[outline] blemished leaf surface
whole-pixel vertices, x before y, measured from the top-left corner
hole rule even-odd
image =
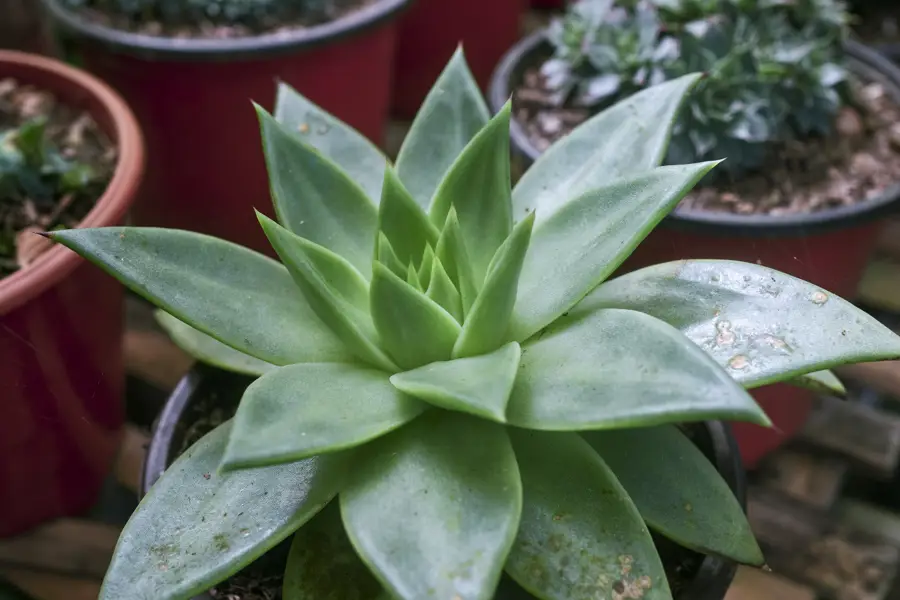
[[[762,266],[734,261],[712,260],[690,260],[660,264],[633,272],[605,283],[594,291],[573,311],[573,315],[606,308],[626,308],[647,313],[676,327],[724,367],[734,379],[749,388],[792,379],[797,376],[848,363],[900,359],[900,337],[873,318],[846,301],[809,283]]]
[[[685,99],[700,78],[700,74],[691,74],[648,88],[621,101],[593,117],[544,152],[518,181],[512,196],[514,219],[519,220],[529,212],[536,211],[540,220],[543,213],[552,212],[560,203],[605,185],[613,179],[636,174],[660,165],[665,156],[674,122]]]
[[[786,383],[799,387],[813,391],[819,394],[836,396],[837,397],[844,397],[848,394],[846,388],[833,372],[825,370],[809,373],[787,380]]]
[[[277,366],[234,349],[201,332],[164,311],[157,309],[154,315],[159,324],[179,347],[193,357],[205,363],[233,372],[254,376],[258,376],[277,368]]]
[[[344,483],[344,457],[340,455],[313,458],[285,465],[221,474],[217,472],[231,429],[230,421],[210,432],[177,459],[150,490],[126,524],[120,537],[100,593],[100,600],[120,600],[124,598],[151,598],[161,600],[185,600],[203,592],[242,569],[282,541],[312,517],[336,495]]]
[[[384,590],[356,554],[344,530],[337,502],[331,502],[315,517],[294,534],[284,573],[283,600],[376,600]]]
[[[386,433],[415,418],[427,408],[426,404],[401,392],[392,385],[386,373],[376,369],[344,364],[299,364],[280,368],[254,381],[245,391],[234,419],[234,426],[223,461],[223,469],[240,469],[284,463],[356,446]]]
[[[380,263],[375,263],[373,270],[373,276],[370,291],[372,317],[382,345],[402,369],[412,369],[431,362],[449,359],[455,342],[460,332],[460,325],[444,308],[392,273]]]
[[[272,197],[278,219],[290,231],[330,250],[348,260],[363,276],[368,277],[377,229],[377,207],[361,187],[345,172],[325,155],[305,143],[292,131],[277,121],[261,107],[256,106],[260,123]]]
[[[336,164],[361,187],[372,202],[376,203],[380,200],[383,175],[387,160],[381,150],[364,136],[293,89],[290,85],[280,82],[277,91],[274,113],[275,119],[287,129],[295,133],[304,142],[316,149]]]
[[[517,529],[521,507],[521,488],[517,463],[504,427],[457,413],[430,411],[405,427],[374,442],[357,453],[352,478],[340,496],[343,520],[352,544],[387,590],[401,600],[440,600],[458,598],[465,600],[487,600],[492,598]]]
[[[480,287],[476,282],[469,258],[469,254],[462,236],[457,214],[455,208],[451,207],[444,225],[435,250],[436,256],[441,262],[454,283],[457,290],[459,291],[464,315],[468,312],[474,302]]]
[[[447,171],[470,141],[488,122],[490,115],[482,94],[466,63],[462,49],[458,48],[431,90],[419,110],[398,154],[396,165],[397,171],[405,186],[423,209],[428,209],[435,191]]]
[[[504,107],[468,144],[450,168],[436,191],[429,213],[435,225],[444,224],[452,205],[456,210],[462,235],[472,268],[476,285],[481,286],[493,255],[512,230],[509,138],[510,103]]]
[[[396,371],[395,365],[378,345],[375,327],[367,311],[368,295],[366,283],[350,263],[325,248],[294,234],[262,214],[256,214],[268,239],[290,273],[298,290],[305,297],[315,313],[344,344],[346,348],[367,363],[388,371]]]
[[[630,310],[611,309],[595,311],[580,319],[565,318],[543,335],[523,346],[520,369],[507,409],[507,421],[514,426],[544,430],[577,430],[648,426],[666,423],[715,419],[742,421],[768,425],[768,419],[749,394],[703,351],[675,328],[646,314]]]
[[[572,199],[542,216],[538,214],[520,277],[511,331],[512,339],[522,342],[566,312],[614,271],[683,197],[716,163],[708,163],[661,167],[619,180]]]
[[[385,234],[398,258],[402,263],[417,268],[427,246],[436,244],[440,233],[430,221],[427,215],[406,190],[391,167],[386,169],[381,202],[378,215],[378,229]]]
[[[671,600],[667,579],[649,531],[640,514],[612,472],[597,453],[576,432],[553,433],[509,429],[518,462],[523,485],[523,511],[518,533],[505,569],[516,582],[540,600],[565,600],[588,598]]]
[[[401,391],[445,409],[465,412],[499,422],[505,422],[506,407],[518,370],[521,353],[518,343],[512,342],[493,352],[479,356],[432,363],[413,370],[395,374],[390,379],[391,383]]]
[[[516,300],[516,292],[521,270],[529,245],[534,219],[531,215],[516,225],[512,233],[497,251],[489,267],[484,284],[465,320],[461,333],[454,346],[453,353],[454,358],[474,356],[490,352],[508,339],[509,326]]]
[[[432,262],[431,273],[428,288],[426,291],[426,295],[444,308],[459,322],[463,321],[462,305],[460,295],[453,282],[443,266],[442,262],[435,257]]]
[[[197,233],[166,229],[125,227],[66,229],[51,233],[52,239],[74,250],[117,279],[133,291],[187,324],[235,349],[265,361],[280,365],[301,362],[335,362],[347,360],[351,355],[340,341],[318,317],[298,291],[286,269],[275,261],[233,243]]]
[[[690,439],[672,424],[659,427],[586,432],[581,434],[611,469],[634,503],[649,527],[687,548],[756,566],[764,565],[764,559],[744,512],[733,493],[716,469]]]

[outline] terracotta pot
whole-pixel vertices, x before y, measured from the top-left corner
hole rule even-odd
[[[840,296],[852,299],[884,221],[879,218],[900,207],[900,185],[896,185],[879,196],[851,206],[810,214],[779,217],[675,210],[642,243],[615,275],[650,265],[681,259],[702,258],[739,260],[763,265],[804,279]],[[771,429],[738,423],[734,430],[746,465],[751,468],[766,454],[794,435],[802,426],[812,406],[813,396],[805,390],[781,384],[754,390],[753,395],[774,421]],[[493,109],[497,110],[511,94],[513,82],[518,81],[524,69],[551,51],[541,32],[523,40],[509,51],[493,77],[489,97]],[[867,47],[852,42],[847,45],[848,65],[860,75],[883,83],[888,91],[900,102],[900,70],[882,56]],[[523,169],[539,157],[540,152],[528,139],[523,127],[514,120],[511,124],[512,145]]]
[[[98,25],[61,7],[58,0],[43,0],[56,24],[83,65],[118,89],[133,108],[146,132],[148,148],[148,184],[133,212],[134,224],[195,230],[227,239],[273,255],[252,209],[272,214],[258,122],[250,100],[272,110],[278,80],[284,81],[376,142],[381,142],[387,117],[395,39],[395,17],[411,0],[378,0],[333,22],[306,29],[239,39],[176,39],[139,35]],[[315,128],[315,115],[309,122]]]
[[[60,245],[47,251],[32,265],[0,281],[0,380],[3,390],[0,406],[0,537],[10,535],[54,517],[81,513],[93,505],[118,448],[124,410],[122,395],[124,379],[122,362],[123,298],[120,284]],[[117,145],[119,154],[115,172],[105,192],[81,224],[82,228],[121,224],[136,195],[143,175],[143,142],[136,120],[123,100],[102,82],[87,74],[53,60],[17,52],[0,51],[0,79],[10,76],[54,93],[61,102],[86,110]]]
[[[482,89],[486,90],[492,73],[506,51],[520,37],[520,20],[525,8],[525,0],[418,0],[401,21],[396,59],[392,111],[399,118],[412,119],[428,92],[457,47],[462,44],[469,67]]]

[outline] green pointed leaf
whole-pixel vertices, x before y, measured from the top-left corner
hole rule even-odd
[[[405,276],[407,269],[396,255],[389,241],[383,232],[379,232],[377,255],[377,260],[390,269],[395,274],[399,277]]]
[[[833,372],[827,370],[808,373],[786,381],[790,385],[810,390],[818,394],[827,395],[843,398],[847,395],[846,388]]]
[[[476,283],[468,253],[462,234],[455,208],[451,207],[437,243],[435,252],[460,294],[464,315],[468,312],[475,300],[479,287]]]
[[[50,234],[51,239],[72,249],[98,266],[138,294],[187,324],[235,349],[265,361],[279,365],[301,362],[341,362],[352,360],[352,356],[316,314],[297,290],[285,268],[267,257],[227,241],[191,232],[155,228],[109,227],[61,230]]]
[[[284,574],[283,600],[374,600],[382,591],[382,587],[356,554],[344,530],[337,502],[332,502],[294,535]]]
[[[423,288],[427,289],[430,284],[435,256],[433,248],[431,244],[428,244],[425,248],[419,267],[417,271],[418,279],[421,283]]]
[[[413,370],[395,374],[389,380],[398,389],[410,395],[445,409],[465,412],[502,423],[506,421],[506,407],[517,375],[521,353],[519,344],[512,342],[493,352],[481,356],[431,363]]]
[[[666,423],[715,419],[746,421],[768,426],[768,419],[752,398],[713,360],[676,329],[650,316],[630,310],[610,309],[593,312],[580,320],[566,319],[523,347],[521,366],[507,411],[508,422],[514,426],[545,430],[576,430],[639,427]]]
[[[347,349],[366,362],[387,371],[395,371],[396,367],[378,346],[375,329],[370,316],[366,311],[368,297],[366,283],[349,262],[326,249],[290,232],[261,213],[256,214],[269,240],[316,314],[344,343]]]
[[[339,497],[344,524],[353,545],[387,590],[400,600],[421,600],[427,598],[482,600],[492,599],[508,552],[516,533],[521,509],[521,488],[516,460],[503,427],[457,413],[431,411],[409,425],[372,443],[357,454],[352,478]]]
[[[573,316],[604,308],[627,308],[647,313],[676,327],[728,370],[733,378],[748,388],[789,380],[800,375],[844,364],[900,358],[900,338],[886,327],[848,302],[809,283],[759,265],[724,260],[692,260],[667,263],[639,270],[602,284],[573,311]]]
[[[410,263],[407,269],[406,281],[408,285],[409,285],[419,292],[424,292],[421,284],[418,278],[417,271],[414,265]]]
[[[100,600],[119,600],[123,598],[152,598],[156,600],[183,600],[199,594],[236,573],[282,541],[312,517],[336,495],[344,483],[345,457],[341,455],[313,458],[291,464],[223,474],[216,472],[232,427],[228,421],[205,436],[174,462],[150,490],[126,525],[120,537],[100,594]]]
[[[628,97],[588,120],[542,154],[517,183],[512,199],[515,219],[519,220],[529,212],[536,211],[540,220],[543,213],[552,212],[560,203],[593,190],[616,178],[634,175],[660,165],[665,156],[675,119],[687,95],[700,79],[700,74],[691,74],[654,86]]]
[[[431,274],[429,278],[429,286],[426,291],[426,295],[440,305],[452,315],[458,322],[462,322],[463,318],[461,299],[459,293],[450,277],[444,268],[442,263],[437,257],[433,258]]]
[[[451,206],[456,208],[462,235],[477,285],[484,280],[490,260],[512,230],[509,145],[510,102],[473,138],[450,168],[436,191],[430,210],[431,220],[437,224],[445,223]]]
[[[278,367],[270,363],[266,362],[232,348],[201,332],[162,310],[156,310],[154,316],[159,324],[179,347],[193,357],[203,362],[226,370],[253,376],[261,375]]]
[[[484,285],[467,316],[462,330],[453,350],[453,358],[473,356],[490,352],[508,339],[509,325],[516,299],[517,284],[531,236],[534,219],[530,215],[517,225],[510,236],[500,247],[489,266]]]
[[[460,325],[450,314],[439,305],[395,275],[379,263],[375,263],[370,291],[372,317],[382,345],[401,368],[410,369],[432,362],[449,359],[455,342],[460,332]]]
[[[440,233],[422,209],[409,194],[391,167],[386,169],[381,202],[378,215],[378,227],[387,237],[399,260],[406,265],[419,264],[427,245],[436,245]]]
[[[661,167],[619,180],[577,197],[557,207],[555,211],[538,214],[531,241],[520,276],[515,309],[511,331],[512,338],[522,342],[571,308],[618,267],[661,220],[674,208],[687,192],[717,163],[706,163]]]
[[[261,107],[256,106],[260,123],[272,197],[279,221],[291,231],[347,259],[363,276],[368,277],[371,267],[371,253],[374,246],[377,221],[377,208],[361,188],[338,166],[316,149],[303,143],[294,132],[278,122]]]
[[[625,489],[649,527],[683,546],[705,554],[712,554],[746,564],[761,566],[765,561],[742,508],[731,490],[716,469],[696,446],[673,425],[659,427],[582,433],[582,435],[607,464]]]
[[[250,384],[243,396],[234,420],[234,427],[222,464],[225,469],[242,469],[291,462],[313,456],[356,446],[382,435],[413,419],[426,409],[427,405],[398,391],[383,371],[353,365],[335,364],[309,364],[286,366],[267,374]]]
[[[638,511],[614,475],[595,451],[575,433],[551,433],[509,429],[521,474],[523,490],[523,510],[517,538],[507,561],[506,570],[517,583],[540,600],[570,600],[576,598],[639,598],[643,600],[672,600],[664,570],[649,532]]]
[[[369,199],[376,204],[380,199],[383,175],[387,160],[380,149],[356,130],[332,115],[297,92],[287,84],[280,82],[278,86],[274,114],[275,119],[289,130],[295,132],[302,141],[316,149],[346,172],[366,193]]]
[[[402,144],[396,163],[397,172],[407,188],[422,208],[427,209],[438,186],[447,171],[470,141],[488,122],[490,115],[480,90],[467,66],[462,50],[458,48],[427,96]]]

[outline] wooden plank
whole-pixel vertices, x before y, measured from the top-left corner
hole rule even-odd
[[[876,245],[877,252],[884,257],[900,262],[900,219],[895,217],[889,221],[879,236]]]
[[[879,362],[854,364],[836,368],[835,372],[841,377],[862,383],[894,400],[900,401],[900,361],[884,361]]]
[[[839,502],[835,511],[835,519],[845,526],[885,540],[900,547],[900,515],[862,501],[850,499],[844,499]]]
[[[739,567],[733,583],[725,596],[725,600],[816,600],[816,593],[812,588],[796,583],[774,573],[748,567]]]
[[[144,380],[161,389],[173,389],[181,378],[190,370],[195,360],[179,348],[164,334],[151,331],[127,330],[124,337],[124,345],[125,367],[128,372]]]
[[[778,492],[760,485],[753,485],[748,492],[748,517],[755,535],[760,543],[789,551],[793,548],[802,547],[811,543],[829,529],[830,517],[818,511],[811,510],[805,505]]]
[[[882,258],[876,258],[870,262],[863,276],[858,293],[857,299],[872,307],[894,312],[900,312],[900,262]]]
[[[757,472],[757,481],[769,489],[785,495],[815,510],[826,511],[832,508],[838,500],[848,471],[847,462],[841,458],[789,447],[770,455]]]
[[[68,577],[44,572],[6,567],[0,567],[0,575],[9,581],[36,600],[97,600],[100,590],[100,581],[94,580]]]
[[[143,462],[150,440],[149,434],[129,424],[126,428],[119,454],[115,466],[115,475],[118,482],[126,488],[133,492],[138,493],[140,484]]]
[[[19,536],[0,540],[0,565],[34,569],[81,577],[102,579],[112,555],[120,532],[119,528],[110,525],[75,519],[61,519]]]

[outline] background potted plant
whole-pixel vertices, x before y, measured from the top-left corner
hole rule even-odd
[[[570,6],[565,17],[512,49],[495,75],[490,98],[495,108],[514,93],[513,144],[528,164],[539,156],[543,148],[600,109],[647,86],[697,70],[706,73],[677,120],[666,161],[671,164],[727,155],[721,169],[701,183],[628,260],[622,271],[677,258],[715,257],[757,262],[800,277],[839,295],[852,298],[881,224],[878,217],[897,206],[900,167],[895,122],[900,116],[900,71],[869,49],[845,40],[845,13],[841,4],[829,1],[762,4],[730,0],[720,3],[583,0]],[[754,393],[778,426],[769,432],[741,425],[736,428],[747,464],[751,464],[801,427],[813,401],[809,392],[776,385]]]
[[[265,166],[256,149],[257,125],[245,106],[251,98],[270,108],[274,102],[273,81],[282,80],[301,90],[305,96],[348,122],[371,140],[380,143],[387,115],[395,40],[395,19],[410,0],[301,0],[188,0],[45,0],[45,6],[80,62],[123,94],[145,128],[148,145],[148,185],[132,216],[138,225],[178,227],[209,233],[268,252],[269,247],[247,208],[267,195]],[[297,125],[309,137],[321,136],[331,126],[314,104],[306,104]]]
[[[0,357],[0,379],[3,391],[0,406],[0,537],[12,535],[47,519],[82,512],[93,504],[117,450],[124,413],[122,399],[124,379],[121,354],[122,320],[122,288],[70,253],[31,233],[63,228],[120,225],[139,188],[143,166],[142,140],[136,121],[124,102],[104,84],[85,73],[49,59],[12,51],[0,51]]]
[[[460,54],[455,56],[424,103],[394,166],[345,135],[349,128],[338,123],[334,142],[315,147],[262,109],[258,110],[279,222],[257,215],[284,265],[236,245],[188,231],[118,227],[56,232],[49,237],[75,250],[160,307],[176,339],[209,362],[259,376],[244,391],[235,414],[185,450],[154,484],[123,531],[100,597],[191,598],[254,565],[274,563],[284,571],[285,598],[364,597],[403,598],[492,598],[504,571],[535,598],[576,598],[588,594],[659,599],[692,597],[690,584],[698,571],[677,572],[689,549],[757,566],[764,562],[735,494],[691,439],[675,425],[722,418],[769,423],[744,387],[799,377],[839,363],[900,357],[900,338],[860,310],[810,284],[758,265],[726,261],[683,261],[659,265],[603,282],[715,161],[658,168],[678,105],[699,76],[691,75],[650,88],[606,110],[550,149],[512,190],[509,169],[509,105],[490,117]],[[621,126],[630,131],[604,150],[579,144],[580,132],[599,140]],[[285,565],[273,549],[293,534]],[[648,526],[675,545],[655,545]],[[454,120],[433,109],[450,105]],[[343,219],[330,219],[336,201]]]

